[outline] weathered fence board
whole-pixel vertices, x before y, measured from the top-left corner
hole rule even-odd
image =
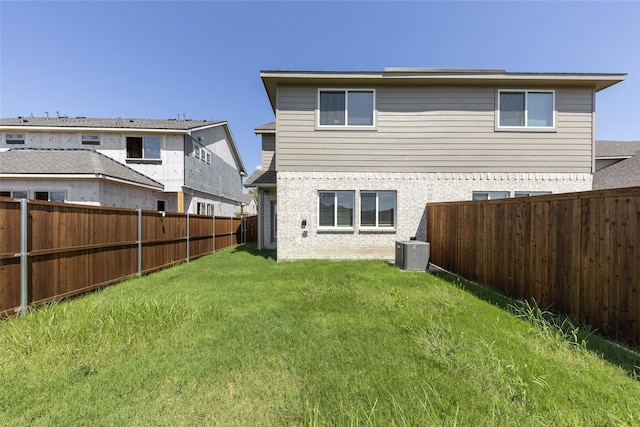
[[[242,242],[255,241],[257,222],[253,216],[245,219],[168,213],[66,204],[32,200],[27,203],[27,260],[28,304],[37,304],[86,292],[139,274],[148,273],[186,260],[193,259]],[[20,201],[8,198],[0,198],[0,313],[7,314],[15,312],[21,305],[21,240]]]
[[[427,205],[427,236],[431,246],[431,262],[473,280],[486,283],[513,297],[523,299],[535,299],[540,306],[576,317],[595,327],[607,335],[640,343],[640,187],[489,201],[435,203]]]

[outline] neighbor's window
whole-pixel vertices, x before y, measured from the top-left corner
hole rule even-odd
[[[24,134],[6,134],[5,137],[5,142],[8,144],[24,144],[25,142]]]
[[[515,192],[514,196],[517,197],[527,197],[532,196],[547,195],[552,193],[548,191],[531,191],[529,192]]]
[[[39,200],[57,202],[65,202],[65,191],[54,191],[50,192],[46,191],[34,191],[34,199]]]
[[[472,195],[472,199],[475,200],[487,200],[502,199],[510,197],[508,192],[495,191],[491,192],[478,192],[474,191]]]
[[[85,145],[99,145],[100,143],[100,136],[98,135],[82,135],[81,138],[81,143]]]
[[[354,191],[321,191],[319,194],[319,219],[318,223],[320,227],[353,227],[354,221]]]
[[[28,198],[28,192],[26,191],[12,191],[12,194],[11,194],[13,198],[21,199],[24,198]]]
[[[545,128],[550,128],[554,127],[554,91],[515,90],[499,90],[499,127]]]
[[[127,158],[132,159],[160,159],[161,137],[126,137],[127,153]]]
[[[374,116],[375,104],[374,100],[375,94],[374,90],[325,90],[321,89],[318,96],[319,126],[368,126],[370,127],[374,125]]]
[[[396,201],[396,192],[363,192],[360,192],[360,223],[361,227],[389,227],[393,228],[395,225]]]

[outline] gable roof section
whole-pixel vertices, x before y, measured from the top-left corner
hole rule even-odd
[[[255,170],[247,179],[243,186],[248,187],[275,187],[277,182],[277,175],[275,170],[269,170],[265,171],[259,170]]]
[[[318,86],[333,86],[368,85],[372,86],[391,85],[458,85],[535,87],[564,86],[589,87],[599,91],[626,79],[626,73],[555,73],[509,72],[504,70],[486,69],[438,69],[416,68],[387,68],[383,71],[287,71],[267,70],[261,71],[261,77],[266,90],[274,112],[276,108],[276,87],[285,84],[304,84]]]
[[[619,188],[640,186],[640,141],[596,141],[596,159],[601,158],[607,158],[611,159],[620,158],[625,159],[620,161],[595,172],[593,180],[593,189]]]
[[[5,151],[0,151],[0,178],[79,179],[106,179],[130,185],[139,186],[160,191],[164,189],[162,184],[100,153],[90,150],[70,150],[42,149],[38,150],[24,149],[12,149]]]
[[[248,205],[253,202],[255,202],[255,199],[253,194],[243,194],[242,197],[242,202],[243,202],[247,205]]]

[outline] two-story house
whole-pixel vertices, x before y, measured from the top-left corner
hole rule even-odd
[[[146,119],[100,119],[80,117],[19,117],[0,119],[0,195],[4,196],[96,205],[214,215],[234,216],[242,196],[242,178],[246,173],[227,122],[183,119],[166,120]]]
[[[277,247],[279,261],[312,258],[343,259],[394,258],[395,241],[411,239],[427,240],[425,207],[428,202],[481,199],[591,190],[594,166],[595,93],[625,79],[625,74],[549,73],[525,73],[494,70],[387,69],[378,72],[262,71],[261,77],[275,116],[275,124],[255,129],[262,138],[264,159],[271,162],[252,175],[245,185],[259,189],[260,247]]]

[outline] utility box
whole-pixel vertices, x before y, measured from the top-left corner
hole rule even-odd
[[[430,254],[430,244],[427,242],[412,240],[410,241],[396,241],[395,261],[395,265],[402,270],[425,271],[428,269],[429,258]]]

